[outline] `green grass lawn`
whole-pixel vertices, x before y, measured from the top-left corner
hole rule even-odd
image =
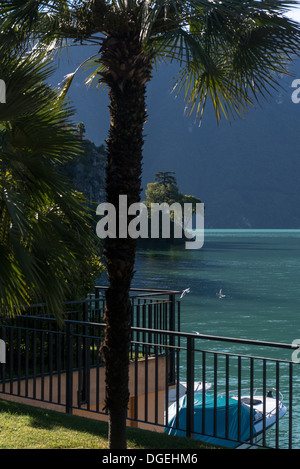
[[[33,407],[0,400],[0,449],[108,449],[107,430],[107,423],[99,421]],[[199,442],[184,438],[133,428],[128,428],[128,449],[199,449],[210,448]]]

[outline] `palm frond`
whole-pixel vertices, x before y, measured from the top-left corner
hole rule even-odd
[[[76,75],[80,70],[95,64],[95,63],[92,59],[97,56],[97,54],[90,57],[85,60],[77,67],[75,71],[65,76],[63,81],[59,86],[63,85],[61,91],[59,95],[59,98],[65,98],[66,95]],[[94,80],[95,72],[97,75],[98,71],[94,72],[93,72],[86,83],[92,83],[90,82]]]
[[[60,165],[78,155],[81,150],[81,143],[75,133],[75,126],[71,120],[73,111],[69,104],[44,82],[52,70],[48,60],[40,61],[36,53],[24,59],[7,52],[0,56],[0,68],[4,70],[7,83],[7,105],[0,107],[0,215],[1,219],[0,238],[0,302],[2,314],[15,314],[22,311],[35,297],[45,301],[49,309],[62,324],[62,303],[74,289],[73,280],[88,262],[89,259],[98,257],[99,241],[91,227],[91,219],[83,198],[73,189],[60,171]]]
[[[189,114],[194,110],[201,121],[207,101],[211,101],[218,121],[223,116],[231,118],[235,115],[242,116],[254,103],[266,98],[280,86],[279,74],[289,74],[289,65],[295,55],[299,55],[300,37],[299,25],[289,20],[283,13],[289,3],[280,1],[264,2],[249,1],[244,3],[235,1],[212,2],[194,0],[187,3],[190,8],[184,8],[184,2],[176,2],[180,15],[181,26],[176,28],[176,24],[167,31],[158,31],[147,43],[148,52],[159,60],[177,61],[182,68],[175,80],[174,88],[177,92],[184,89]],[[164,4],[161,0],[160,7]]]
[[[188,108],[195,110],[200,117],[208,100],[213,103],[218,120],[222,114],[226,116],[238,114],[261,99],[265,99],[278,85],[277,73],[288,73],[288,63],[295,54],[299,54],[300,37],[298,25],[283,14],[290,8],[298,4],[297,0],[249,0],[245,1],[237,0],[147,0],[140,2],[135,0],[105,1],[88,0],[83,2],[59,1],[48,2],[29,0],[2,1],[2,30],[7,32],[9,27],[18,25],[19,30],[38,41],[37,50],[53,49],[62,45],[63,38],[71,37],[75,40],[92,40],[95,27],[98,33],[106,35],[113,23],[116,29],[121,13],[135,12],[140,29],[140,38],[145,52],[154,62],[163,61],[177,61],[182,69],[175,83],[175,88],[189,90],[190,95],[186,95]],[[99,76],[106,70],[100,55],[96,59],[86,60],[83,69],[94,68],[85,81],[89,85],[99,85]],[[67,75],[62,93],[65,95],[77,71]],[[96,42],[101,41],[100,37],[96,37]],[[184,84],[184,74],[186,74],[186,84]]]

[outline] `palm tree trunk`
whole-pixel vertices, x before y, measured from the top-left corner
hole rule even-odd
[[[106,180],[107,202],[113,204],[116,209],[117,217],[117,238],[106,238],[104,252],[109,280],[109,287],[106,293],[106,308],[105,312],[106,330],[104,343],[102,349],[106,366],[106,407],[109,413],[109,445],[111,449],[126,449],[126,417],[129,397],[128,384],[131,308],[129,292],[134,271],[136,241],[128,236],[121,238],[119,234],[118,216],[119,212],[119,195],[127,195],[127,206],[140,201],[141,183],[143,136],[143,129],[146,118],[145,101],[146,88],[145,83],[150,78],[151,70],[149,62],[141,51],[138,34],[130,30],[117,36],[109,37],[102,43],[102,62],[107,66],[107,71],[102,75],[102,79],[109,87],[111,123],[107,145],[108,156],[106,174]]]

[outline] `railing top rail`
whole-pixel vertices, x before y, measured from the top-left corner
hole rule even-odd
[[[200,340],[206,340],[220,342],[230,342],[237,343],[245,345],[251,345],[269,347],[283,348],[293,350],[298,349],[299,345],[295,344],[283,343],[264,341],[249,339],[242,339],[231,337],[217,336],[205,334],[166,330],[163,329],[147,328],[132,326],[131,330],[135,332],[166,335],[183,338]],[[106,327],[106,323],[93,322],[79,321],[75,320],[65,319],[65,323],[68,324],[81,325],[93,327]],[[30,315],[22,316],[22,315],[17,317],[20,319],[24,319],[45,320],[55,322],[57,320],[53,317],[49,318],[48,316],[47,318],[40,316],[28,316]]]
[[[142,296],[149,296],[150,293],[151,295],[151,296],[171,294],[181,294],[182,292],[183,291],[171,290],[157,289],[137,288],[132,288],[131,287],[130,292],[146,292],[144,293],[139,293],[138,295],[134,295],[139,297]],[[95,289],[100,290],[102,289],[105,290],[109,288],[108,286],[104,286],[100,285],[102,286],[95,286]]]
[[[104,298],[98,298],[92,297],[94,298],[89,298],[82,300],[72,300],[64,302],[64,305],[80,305],[98,302],[99,301],[104,301]],[[24,308],[24,311],[36,308],[48,306],[44,303],[34,303],[36,304],[32,304],[28,307]],[[170,300],[165,299],[159,300],[155,300],[155,304],[169,304]],[[147,295],[140,295],[133,297],[136,298],[142,298],[146,296],[148,300],[149,299],[152,299]],[[69,311],[63,311],[63,313],[70,313],[75,312],[71,310]],[[1,318],[1,313],[0,316]]]
[[[147,297],[153,296],[174,295],[174,296],[177,295],[181,294],[183,292],[177,291],[169,291],[165,290],[167,291],[155,292],[150,292],[143,294],[133,295],[136,297],[142,297],[149,296]]]
[[[144,293],[140,293],[131,297],[134,298],[142,298],[146,297],[151,300],[150,296],[176,295],[182,293],[181,291],[173,290],[152,289],[132,288],[129,292],[146,292]],[[64,302],[65,305],[72,305],[88,303],[99,301],[103,300],[105,298],[96,298],[94,295],[88,298],[77,300],[69,300]],[[24,310],[40,307],[46,307],[48,304],[41,302],[43,303],[35,303],[28,306],[24,306]],[[95,286],[95,290],[104,290],[108,289],[108,286]]]
[[[63,303],[64,305],[81,304],[97,301],[101,300],[101,298],[96,298],[96,300],[93,296],[93,298],[89,298],[78,300],[70,300],[66,301]],[[40,307],[45,307],[48,305],[45,303],[34,303],[30,305],[25,307],[24,305],[24,310]]]
[[[188,338],[215,341],[232,342],[236,342],[240,344],[265,346],[270,347],[274,347],[292,349],[296,349],[300,347],[295,344],[282,343],[263,341],[248,339],[242,339],[230,337],[226,337],[209,335],[197,333],[191,333],[176,331],[164,330],[143,328],[139,327],[131,327],[131,330],[139,332],[159,333],[160,334],[171,335]]]

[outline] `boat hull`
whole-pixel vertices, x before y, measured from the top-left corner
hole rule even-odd
[[[200,392],[194,394],[194,429],[193,438],[218,446],[228,447],[234,449],[245,449],[256,448],[262,445],[264,435],[285,415],[287,409],[281,401],[271,397],[254,396],[251,400],[249,395],[244,395],[239,399],[235,396],[218,395],[217,397],[212,393]],[[176,401],[168,407],[168,424],[165,429],[166,433],[181,436],[186,436],[187,410],[187,397],[186,395]]]

